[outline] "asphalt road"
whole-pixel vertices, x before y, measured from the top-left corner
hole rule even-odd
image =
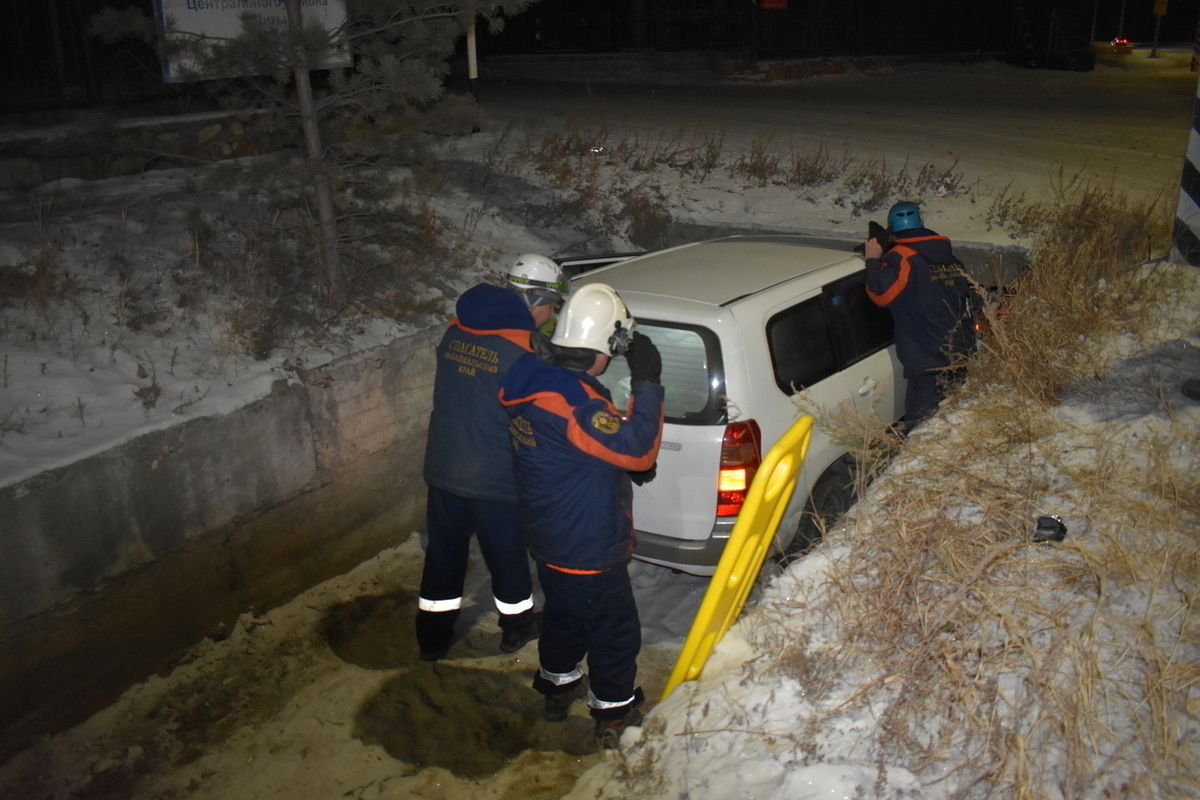
[[[891,167],[907,159],[915,168],[929,161],[947,166],[956,160],[963,174],[999,187],[1013,180],[1019,186],[1043,185],[1078,176],[1094,184],[1111,182],[1116,190],[1154,195],[1178,184],[1197,84],[1197,74],[1188,70],[1190,51],[1163,50],[1157,60],[1135,52],[1121,68],[1102,65],[1087,73],[1027,69],[994,62],[960,65],[914,65],[868,74],[859,73],[769,84],[697,82],[667,85],[588,84],[544,81],[478,81],[478,97],[493,126],[527,122],[544,128],[605,119],[609,134],[662,132],[687,136],[721,136],[726,148],[748,148],[755,140],[770,141],[771,147],[809,149],[823,142],[834,153],[844,150],[858,160],[883,156]]]

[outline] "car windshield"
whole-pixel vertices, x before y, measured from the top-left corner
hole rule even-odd
[[[719,347],[715,335],[705,328],[673,325],[663,323],[638,321],[635,331],[649,337],[659,350],[663,361],[662,382],[665,389],[665,415],[669,421],[687,424],[712,424],[723,420],[723,410],[720,400],[723,384]],[[623,409],[627,408],[631,384],[627,361],[623,358],[614,358],[599,379],[612,394],[615,405]]]

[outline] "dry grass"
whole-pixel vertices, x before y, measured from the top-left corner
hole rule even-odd
[[[1170,268],[1142,268],[1147,249],[1165,246],[1166,230],[1153,207],[1129,206],[1101,192],[1084,189],[1046,208],[1032,265],[1003,314],[993,307],[988,347],[971,366],[972,377],[946,410],[901,444],[896,458],[829,544],[845,553],[832,569],[825,595],[802,606],[810,618],[836,620],[838,645],[811,652],[807,640],[788,643],[773,667],[815,689],[857,675],[857,687],[819,726],[854,708],[870,707],[883,716],[874,754],[881,762],[903,765],[936,790],[960,798],[1193,797],[1200,791],[1200,751],[1193,734],[1200,677],[1200,626],[1191,608],[1200,584],[1200,452],[1193,424],[1162,410],[1120,427],[1062,413],[1055,400],[1083,380],[1103,381],[1111,365],[1104,353],[1116,335],[1138,337],[1155,326],[1154,309],[1173,291]],[[1034,544],[1030,536],[1038,515],[1062,514],[1069,532],[1063,543]],[[780,601],[755,613],[783,617],[800,609]]]
[[[1154,428],[1158,452],[1190,447],[1191,460],[1138,453],[1137,441],[1114,443],[1106,426],[1082,431],[1012,388],[993,387],[989,398],[963,398],[969,411],[906,442],[896,464],[876,482],[849,529],[832,542],[850,549],[833,574],[825,609],[806,607],[803,613],[840,619],[840,647],[812,654],[803,642],[792,642],[775,665],[813,691],[847,675],[846,664],[871,664],[874,678],[864,681],[848,705],[886,707],[878,756],[932,779],[946,763],[953,765],[953,797],[1184,797],[1200,789],[1200,760],[1185,731],[1193,718],[1187,699],[1200,681],[1200,629],[1191,613],[1191,599],[1200,583],[1200,529],[1195,511],[1176,502],[1194,491],[1200,464],[1192,431],[1164,415]],[[1035,545],[1029,537],[1037,515],[1062,512],[1071,531],[1063,544]],[[1021,417],[1022,436],[997,428],[996,422],[1010,415]]]
[[[835,199],[836,204],[850,206],[856,215],[880,210],[899,200],[905,199],[917,201],[929,195],[944,196],[968,196],[974,187],[957,170],[957,161],[947,168],[926,161],[914,174],[906,160],[894,172],[883,157],[871,157],[848,168],[842,181],[840,193]]]
[[[783,159],[772,138],[759,136],[754,139],[749,148],[735,157],[730,166],[730,177],[740,178],[760,187],[764,187],[778,180],[781,173]]]
[[[605,119],[586,114],[572,114],[561,129],[511,147],[508,155],[489,153],[489,169],[520,175],[530,169],[536,176],[535,182],[555,189],[560,197],[539,209],[534,218],[543,224],[579,223],[581,219],[590,220],[589,230],[626,237],[632,245],[652,250],[661,245],[655,234],[666,225],[665,201],[671,191],[684,197],[687,189],[702,185],[718,169],[750,188],[789,187],[811,201],[825,193],[835,205],[852,208],[855,214],[875,211],[901,199],[918,200],[930,196],[969,196],[975,188],[957,170],[957,162],[948,166],[926,163],[914,171],[907,162],[893,171],[881,157],[855,158],[846,148],[835,154],[823,140],[813,149],[799,148],[769,132],[756,135],[742,150],[728,147],[723,133],[703,130],[637,131],[619,139],[609,132]]]
[[[1164,254],[1170,243],[1170,215],[1151,203],[1133,204],[1099,189],[1084,187],[1060,195],[1056,203],[1041,206],[1036,215],[1040,220],[1030,271],[1016,282],[1014,296],[994,301],[984,309],[989,329],[983,358],[972,369],[978,381],[1011,383],[1023,394],[1044,403],[1052,401],[1064,389],[1103,372],[1103,349],[1109,336],[1124,329],[1138,335],[1153,325],[1152,311],[1168,274],[1153,274],[1153,267],[1142,269],[1137,266],[1155,254]]]
[[[792,150],[790,157],[784,164],[783,180],[787,185],[803,188],[815,187],[835,182],[845,174],[853,162],[848,150],[844,149],[840,155],[835,156],[822,141],[815,150],[807,151]]]

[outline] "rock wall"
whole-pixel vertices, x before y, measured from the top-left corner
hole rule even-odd
[[[225,417],[200,419],[140,438],[107,452],[0,490],[0,761],[28,745],[34,736],[67,728],[112,702],[125,688],[166,667],[204,636],[221,636],[243,612],[261,613],[397,544],[423,525],[425,489],[421,476],[426,426],[431,400],[437,326],[313,371],[302,385],[277,382],[271,395]]]

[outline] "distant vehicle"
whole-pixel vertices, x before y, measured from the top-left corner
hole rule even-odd
[[[666,420],[655,479],[634,489],[634,520],[638,534],[636,558],[698,575],[713,575],[761,458],[801,414],[792,396],[803,389],[813,406],[826,409],[847,408],[890,424],[902,415],[905,383],[894,351],[890,313],[875,306],[866,295],[864,263],[851,242],[800,236],[735,236],[673,248],[628,259],[576,276],[574,285],[600,281],[612,285],[630,307],[638,329],[652,339],[662,354]],[[855,464],[846,444],[832,441],[817,425],[793,499],[781,522],[774,546],[779,553],[800,552],[818,536],[822,523],[845,511],[854,500]],[[614,359],[600,378],[621,408],[629,400],[629,373],[624,359]]]
[[[1110,44],[1113,52],[1127,54],[1131,52],[1133,47],[1130,41],[1124,38],[1114,38]]]

